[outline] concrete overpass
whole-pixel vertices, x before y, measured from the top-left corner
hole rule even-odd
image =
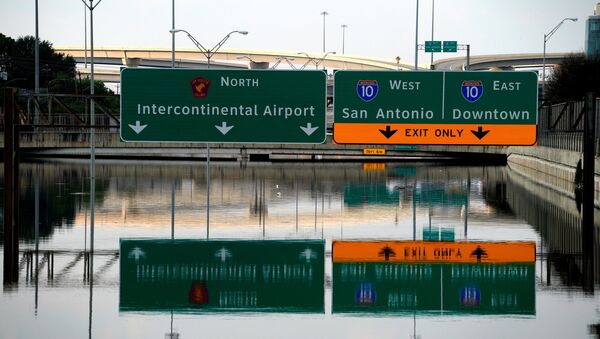
[[[221,49],[211,57],[211,65],[221,68],[239,69],[256,68],[268,68],[274,65],[284,64],[293,69],[307,69],[320,68],[358,70],[413,70],[414,65],[398,62],[394,59],[387,60],[357,56],[316,53],[310,53],[287,51],[265,51],[226,49]],[[127,48],[97,47],[94,54],[96,64],[105,65],[159,67],[171,67],[172,50],[163,48]],[[184,67],[207,68],[206,57],[196,49],[177,49],[175,55],[176,67]],[[84,62],[86,51],[80,47],[66,47],[56,46],[56,52],[72,56],[80,63]],[[87,56],[89,63],[90,53],[88,49]]]
[[[525,68],[542,67],[543,63],[543,53],[533,53],[531,54],[506,54],[490,55],[472,56],[470,59],[470,70],[495,70]],[[455,58],[441,59],[434,62],[435,68],[439,70],[446,70],[461,71],[466,68],[466,57],[457,57]],[[571,53],[546,53],[546,63],[547,67],[553,67],[561,63],[564,58]]]
[[[291,69],[307,69],[320,68],[354,70],[413,70],[415,65],[388,60],[367,57],[317,53],[301,53],[289,51],[263,51],[224,49],[214,54],[211,60],[212,66],[222,69],[274,68],[282,64]],[[95,63],[101,67],[95,67],[95,77],[99,80],[116,83],[120,81],[118,68],[109,66],[148,67],[171,67],[171,50],[163,48],[124,48],[100,47],[95,49]],[[538,68],[542,66],[543,56],[540,52],[531,54],[507,54],[472,56],[470,60],[470,70],[509,70],[523,68]],[[177,49],[175,55],[175,66],[181,68],[207,68],[206,57],[196,49]],[[466,57],[456,57],[455,58],[441,59],[434,62],[435,68],[440,70],[463,71],[466,66]],[[55,51],[74,57],[78,63],[84,63],[86,51],[80,47],[56,47]],[[546,58],[546,66],[551,67],[558,65],[570,53],[547,53]],[[80,68],[79,71],[83,74],[89,73],[89,68]],[[429,70],[424,65],[418,70]],[[90,54],[87,50],[87,60],[90,61]]]

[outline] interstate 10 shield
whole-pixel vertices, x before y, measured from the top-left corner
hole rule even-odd
[[[464,99],[472,103],[480,99],[483,93],[483,86],[482,81],[478,80],[466,80],[462,82],[461,89],[462,95]]]
[[[366,102],[372,101],[377,95],[378,91],[378,84],[376,80],[359,80],[357,83],[357,93],[360,99]]]

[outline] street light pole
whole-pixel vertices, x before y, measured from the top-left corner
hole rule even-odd
[[[211,61],[212,56],[216,53],[231,36],[231,35],[236,33],[246,35],[249,33],[246,31],[234,30],[229,33],[216,44],[213,48],[209,49],[206,48],[196,39],[187,31],[182,29],[172,29],[169,31],[173,34],[177,33],[182,32],[186,33],[188,37],[200,51],[207,59],[207,68],[210,69]]]
[[[434,22],[435,4],[435,0],[432,0],[432,22],[431,37],[431,41],[434,41]],[[433,64],[434,52],[432,50],[431,54],[430,67],[430,69],[433,69]]]
[[[299,69],[303,70],[310,62],[315,63],[315,58],[314,58],[307,53],[305,52],[299,52],[296,54],[306,56],[307,60]]]
[[[546,76],[545,72],[546,64],[546,46],[547,42],[551,37],[562,25],[565,21],[571,21],[576,22],[579,20],[576,18],[564,18],[561,22],[554,27],[549,33],[545,34],[544,35],[543,56],[542,77],[542,100],[544,100],[545,92],[545,88]]]
[[[35,57],[35,70],[34,89],[36,97],[36,100],[39,99],[39,75],[40,77],[39,70],[40,67],[39,62],[39,32],[38,9],[38,0],[36,0],[35,3],[35,51],[34,49]],[[35,105],[35,111],[34,124],[39,124],[39,114],[38,105]]]
[[[342,55],[346,54],[345,53],[345,31],[348,26],[345,24],[341,24],[343,36],[342,39]]]
[[[419,0],[416,0],[416,23],[415,42],[415,62],[414,69],[417,70],[418,66],[418,32],[419,26],[418,28],[419,16]]]
[[[317,70],[318,68],[318,66],[322,63],[323,63],[326,58],[329,54],[336,54],[336,52],[334,51],[330,51],[326,53],[325,52],[324,56],[317,61],[315,61],[315,66]],[[324,65],[323,68],[324,69],[325,69]]]
[[[323,52],[324,54],[326,49],[325,40],[326,42],[325,33],[325,18],[329,13],[325,11],[324,11],[319,14],[323,15]]]
[[[175,0],[172,0],[172,25],[171,29],[172,39],[172,68],[175,68],[175,35],[176,33],[174,32],[175,28]]]
[[[88,66],[87,55],[87,10],[88,8],[86,4],[84,3],[85,8],[84,9],[84,68],[88,69],[87,68]]]
[[[237,33],[244,35],[248,35],[248,31],[243,31],[235,30],[230,32],[222,39],[211,49],[207,49],[196,39],[186,30],[178,29],[173,28],[169,31],[174,35],[179,32],[185,32],[189,38],[196,46],[207,59],[207,68],[210,69],[210,62],[211,58],[223,45],[230,37],[232,34]],[[208,142],[206,146],[207,148],[206,177],[207,191],[206,195],[207,199],[206,221],[207,233],[207,241],[209,237],[210,209],[210,145]]]

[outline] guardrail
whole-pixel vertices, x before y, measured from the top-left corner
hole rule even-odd
[[[568,102],[544,107],[540,108],[538,123],[538,145],[560,149],[579,152],[583,152],[583,140],[584,126],[585,106],[584,101],[578,101],[576,102]],[[595,115],[596,133],[595,139],[596,149],[596,156],[600,155],[600,141],[598,135],[600,120],[598,117],[600,114],[600,98],[597,98]]]

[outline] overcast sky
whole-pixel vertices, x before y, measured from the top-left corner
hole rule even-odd
[[[229,0],[209,1],[175,0],[176,28],[189,30],[205,47],[211,47],[232,30],[247,30],[250,34],[233,36],[223,48],[232,48],[321,52],[323,40],[323,11],[330,12],[326,19],[326,50],[342,53],[342,24],[346,24],[346,54],[375,57],[392,60],[398,55],[406,62],[413,62],[414,56],[416,0],[383,1],[327,0],[282,1],[264,0]],[[460,43],[471,44],[472,55],[514,53],[542,52],[544,34],[548,32],[565,17],[577,17],[579,22],[566,22],[547,44],[548,52],[584,51],[585,19],[592,14],[597,0],[436,0],[435,5],[435,40],[456,40]],[[102,0],[94,12],[94,32],[95,46],[171,48],[171,12],[172,0]],[[50,41],[56,46],[84,46],[84,6],[81,0],[39,0],[39,38]],[[35,33],[34,0],[0,0],[0,32],[14,38]],[[420,0],[419,43],[431,39],[432,0]],[[177,47],[195,47],[185,35],[177,35]],[[436,59],[463,54],[438,53]],[[427,62],[430,54],[420,53],[420,62]]]

